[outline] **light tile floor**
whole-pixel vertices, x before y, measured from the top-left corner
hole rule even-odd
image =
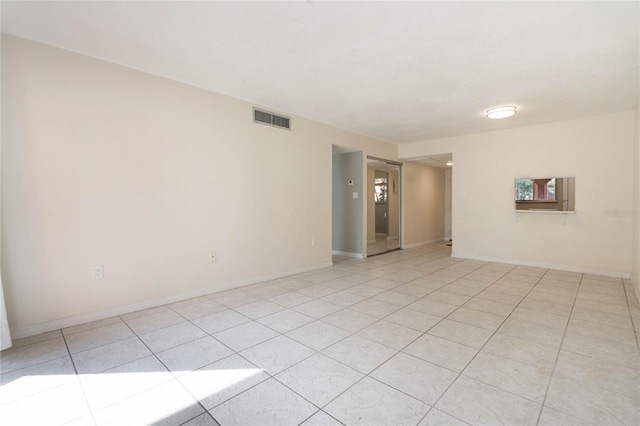
[[[450,258],[450,248],[440,243],[362,260],[335,257],[333,267],[110,318],[16,341],[13,348],[0,353],[0,424],[25,425],[250,424],[330,425],[335,424],[394,425],[492,424],[525,425],[640,425],[640,357],[639,353],[640,307],[630,282],[615,278]]]

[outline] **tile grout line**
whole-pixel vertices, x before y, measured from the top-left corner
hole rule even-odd
[[[486,345],[493,337],[504,323],[509,319],[511,315],[530,293],[535,289],[546,273],[546,272],[539,277],[535,283],[522,298],[519,303],[514,306],[510,312],[491,335],[477,351],[475,355],[466,363],[465,367],[461,369],[458,375],[440,395],[433,404],[432,409],[439,409],[435,407],[441,399],[463,374],[466,369],[482,351]],[[507,391],[494,385],[488,384],[482,381],[477,380],[482,383],[528,400],[528,399],[509,391]],[[515,269],[515,266],[512,270],[504,274],[492,284],[493,284],[503,278]],[[465,305],[465,303],[448,315],[452,314]],[[421,420],[421,421],[428,415],[431,410],[429,410]],[[442,411],[449,415],[452,414]]]
[[[640,332],[640,331],[635,328],[634,316],[631,312],[631,308],[629,300],[629,296],[627,291],[627,287],[624,282],[624,279],[623,282],[623,290],[625,295],[625,299],[627,303],[627,307],[631,321],[632,328],[634,335],[636,339],[636,344],[640,351],[640,341],[638,337],[638,332]],[[638,298],[636,294],[635,293],[635,288],[631,285],[631,289],[634,293],[634,297],[635,295],[637,299]]]
[[[584,276],[584,274],[582,274],[577,290],[574,297],[572,305],[563,334],[560,345],[558,349],[554,363],[545,392],[541,405],[541,409],[536,422],[536,425],[539,425],[548,395],[551,384],[554,378],[558,361],[560,356],[571,318],[580,290]]]
[[[62,338],[64,342],[70,359],[75,372],[75,375],[81,390],[82,390],[83,398],[92,420],[94,424],[97,424],[94,414],[86,394],[85,388],[83,384],[79,374],[69,347],[64,334],[61,329]],[[75,420],[79,419],[83,416],[76,418]]]

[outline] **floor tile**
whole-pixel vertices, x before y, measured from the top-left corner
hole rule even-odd
[[[424,333],[426,331],[442,320],[442,318],[432,315],[406,308],[403,308],[386,317],[385,320],[391,322],[405,326]]]
[[[202,413],[203,409],[191,395],[181,386],[177,380],[173,380],[98,411],[94,414],[97,426],[103,425],[108,426],[122,423],[124,418],[128,424],[180,424],[189,420]]]
[[[424,298],[423,298],[407,306],[407,308],[440,317],[445,317],[458,308],[458,306],[440,302]]]
[[[487,330],[494,331],[500,326],[505,319],[504,316],[497,315],[461,307],[461,308],[457,310],[448,316],[447,319],[482,328]]]
[[[497,315],[502,316],[506,316],[510,314],[514,307],[510,305],[507,305],[500,303],[484,299],[480,299],[474,298],[467,302],[464,306],[466,308],[479,311]]]
[[[195,319],[191,322],[210,334],[214,334],[219,332],[251,321],[250,319],[232,310],[227,310],[215,314],[209,315]]]
[[[372,299],[369,299],[354,305],[350,307],[350,309],[372,316],[378,318],[383,318],[396,311],[400,309],[400,307],[396,305]]]
[[[10,372],[5,373],[3,368],[0,377],[0,406],[27,397],[34,395],[70,382],[77,381],[74,368],[70,356],[63,357]]]
[[[320,298],[336,292],[337,290],[333,288],[327,286],[321,285],[312,285],[298,290],[298,293],[314,298]]]
[[[82,389],[77,379],[76,380],[31,396],[27,398],[20,399],[5,405],[0,408],[3,424],[15,426],[20,425],[28,426],[37,425],[52,425],[63,424],[83,417],[90,414]]]
[[[347,338],[331,346],[323,351],[324,354],[353,368],[365,374],[367,374],[373,370],[396,353],[397,351],[388,347],[356,335]]]
[[[471,424],[486,425],[502,424],[507,425],[536,425],[541,406],[531,401],[470,378],[460,376],[437,403],[435,408]]]
[[[370,376],[392,387],[410,395],[426,403],[431,405],[435,403],[457,376],[457,374],[451,371],[422,360],[418,358],[402,353],[398,353],[371,373]]]
[[[467,346],[427,334],[421,337],[402,351],[406,353],[449,369],[458,372],[462,371],[479,350]]]
[[[388,303],[402,307],[407,305],[413,302],[418,299],[418,297],[394,291],[391,290],[377,295],[373,297],[373,299]]]
[[[597,386],[607,390],[625,395],[640,402],[640,370],[630,368],[570,352],[565,351],[561,351],[556,365],[555,374],[558,377],[563,377]]]
[[[562,341],[563,335],[563,330],[555,329],[539,324],[512,318],[508,318],[498,330],[500,333],[529,340],[538,343],[550,346],[559,347]]]
[[[512,294],[508,294],[488,288],[474,296],[478,299],[490,300],[495,302],[502,303],[507,305],[514,306],[521,302],[523,296],[517,296]]]
[[[343,423],[351,425],[371,425],[375,424],[414,425],[424,416],[430,407],[419,401],[373,379],[366,377],[340,396],[324,408],[325,411]]]
[[[223,311],[228,308],[212,300],[208,299],[208,300],[192,304],[175,306],[171,308],[185,318],[190,320]]]
[[[422,333],[395,323],[382,320],[365,328],[357,333],[360,336],[379,343],[399,351],[421,335]]]
[[[511,314],[509,318],[538,324],[563,331],[565,330],[569,317],[566,315],[557,315],[545,312],[537,311],[522,307],[517,307]]]
[[[236,354],[215,362],[178,378],[181,383],[207,410],[211,409],[252,387],[268,379],[269,375],[259,368],[240,356]]]
[[[31,344],[38,343],[62,337],[61,329],[49,332],[43,333],[36,335],[18,339],[12,339],[12,348],[20,348],[18,347],[26,346]]]
[[[592,385],[558,376],[554,376],[550,385],[545,405],[561,411],[579,419],[599,425],[640,425],[640,408],[636,400]]]
[[[262,300],[247,304],[234,308],[235,311],[250,318],[255,319],[261,318],[274,313],[284,310],[285,308],[282,306],[267,300]]]
[[[208,297],[223,305],[233,309],[240,306],[262,300],[260,297],[241,291],[239,292],[233,292],[229,293],[225,292],[212,294]]]
[[[461,421],[439,410],[432,408],[425,417],[417,426],[464,426],[468,424]]]
[[[163,310],[159,312],[147,315],[125,320],[131,329],[138,335],[150,332],[162,328],[177,324],[185,321],[185,318],[167,307],[167,310]]]
[[[212,335],[218,340],[237,352],[241,351],[262,342],[277,336],[279,333],[271,329],[256,322],[249,322],[217,333]]]
[[[343,309],[341,306],[326,302],[322,300],[315,300],[291,308],[296,311],[311,317],[318,319],[326,316]]]
[[[210,411],[214,418],[222,425],[231,424],[256,425],[284,425],[299,424],[317,411],[316,407],[274,379],[269,379],[220,405]]]
[[[363,374],[352,369],[341,363],[321,354],[317,354],[278,374],[276,378],[290,388],[317,406],[322,407],[328,403],[362,378]]]
[[[220,426],[213,418],[209,413],[204,413],[200,415],[181,425],[182,426]]]
[[[0,360],[3,374],[62,357],[68,355],[67,348],[62,337],[48,340],[2,351]]]
[[[480,352],[467,367],[462,374],[480,381],[537,402],[542,403],[544,399],[551,375],[551,370],[533,366],[497,356],[484,352]]]
[[[355,294],[364,297],[372,297],[385,291],[385,289],[368,285],[369,284],[362,284],[350,288],[345,290],[346,292]]]
[[[633,330],[624,329],[618,328],[603,324],[581,320],[576,318],[571,318],[567,329],[567,333],[608,341],[619,344],[626,344],[631,346],[635,346],[634,335]]]
[[[66,336],[75,333],[89,330],[91,329],[123,322],[123,321],[120,317],[116,316],[81,324],[74,326],[68,327],[61,330],[62,334]],[[158,308],[152,308],[157,309],[168,310],[167,306],[163,306]],[[124,317],[133,315],[136,313],[129,313],[121,316]]]
[[[88,402],[92,410],[98,410],[174,379],[173,375],[153,356],[146,357],[96,374],[81,375],[80,379]]]
[[[528,340],[499,333],[497,333],[483,346],[483,351],[516,361],[539,367],[545,369],[553,369],[559,349],[559,348],[542,344]]]
[[[519,424],[535,423],[540,415],[539,425],[640,424],[640,351],[636,343],[640,335],[640,304],[629,280],[450,258],[451,247],[436,243],[365,259],[334,256],[333,266],[87,323],[14,341],[14,347],[1,353],[0,405],[15,423],[40,424],[38,416],[46,414],[46,424],[60,422],[72,426],[87,426],[118,421],[212,426],[218,423],[207,410],[221,414],[220,423],[335,425],[340,423],[403,424],[439,425],[498,423]],[[321,408],[331,408],[344,417],[337,419]]]
[[[349,309],[344,309],[321,319],[322,321],[352,333],[356,332],[379,320],[378,318],[359,312]]]
[[[586,426],[593,425],[593,423],[589,423],[571,416],[555,409],[545,406],[542,411],[538,425],[541,426]]]
[[[563,350],[572,352],[597,359],[614,363],[638,370],[640,370],[640,355],[637,346],[624,345],[571,333],[567,333],[564,339],[562,347]]]
[[[397,292],[421,298],[431,292],[431,290],[414,284],[410,282],[411,283],[404,284],[398,287],[394,288],[394,291]]]
[[[158,353],[156,355],[174,374],[178,375],[185,374],[230,355],[234,352],[218,341],[210,336],[205,337],[198,339]]]
[[[317,321],[298,328],[288,333],[287,336],[309,347],[317,350],[321,350],[345,338],[351,334],[349,332],[325,323],[322,321]]]
[[[321,300],[336,305],[343,307],[348,307],[360,302],[366,299],[365,297],[344,291],[340,291],[321,298]]]
[[[74,354],[72,356],[76,368],[79,374],[87,374],[98,373],[145,357],[152,354],[149,350],[138,338],[134,337],[98,347]]]
[[[443,321],[436,325],[427,332],[429,334],[479,349],[483,346],[486,341],[490,338],[493,333],[493,331],[454,321],[445,318]]]
[[[260,318],[258,322],[281,333],[285,333],[306,324],[315,321],[315,319],[295,311],[288,309],[283,311]]]
[[[159,352],[182,344],[191,341],[204,337],[206,333],[196,326],[189,322],[184,322],[178,324],[140,335],[140,339],[154,352]]]
[[[68,335],[64,338],[71,353],[75,353],[106,344],[136,336],[124,322],[114,324],[96,328]]]
[[[462,295],[441,290],[437,290],[432,292],[425,296],[425,299],[427,299],[449,304],[456,306],[460,306],[466,302],[471,298],[468,296]]]
[[[304,303],[308,302],[313,300],[313,298],[297,292],[289,292],[270,298],[269,300],[284,307],[289,308]]]
[[[307,347],[286,336],[279,336],[275,338],[259,344],[241,352],[240,355],[268,373],[274,375],[291,366],[314,354],[314,350]]]
[[[313,415],[302,423],[301,426],[341,426],[342,424],[332,417],[322,411],[319,411]]]

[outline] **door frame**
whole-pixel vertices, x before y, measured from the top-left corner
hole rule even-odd
[[[398,216],[399,248],[394,250],[404,250],[404,171],[403,162],[383,158],[370,155],[365,155],[363,159],[365,167],[363,168],[365,180],[366,183],[367,171],[367,160],[371,160],[378,161],[397,166],[399,167],[398,174],[398,200],[399,209]],[[366,227],[367,221],[367,213],[368,211],[367,198],[372,195],[367,193],[366,197],[363,197],[364,209],[363,215],[364,229],[363,243],[364,251],[364,258],[368,257],[367,231]],[[388,211],[389,207],[387,202],[387,235],[389,232],[389,228],[388,223],[389,219],[389,215]],[[389,190],[389,185],[386,189]],[[364,186],[366,189],[366,184]]]

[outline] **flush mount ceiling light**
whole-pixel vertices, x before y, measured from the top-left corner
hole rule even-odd
[[[516,106],[503,106],[490,109],[486,112],[487,118],[494,119],[500,119],[509,117],[513,116],[516,112]]]

